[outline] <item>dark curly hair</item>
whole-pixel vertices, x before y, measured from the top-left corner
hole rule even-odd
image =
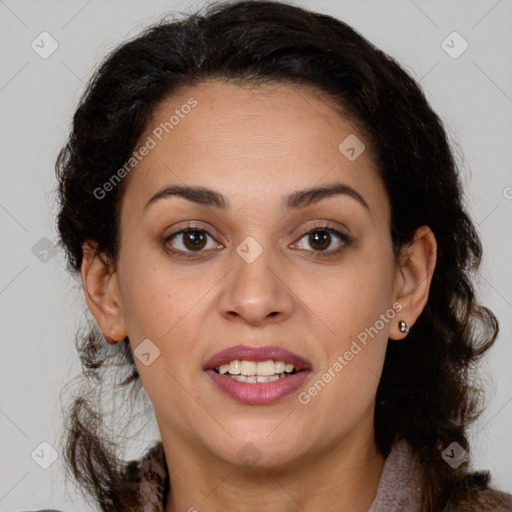
[[[126,178],[103,199],[97,199],[97,190],[129,160],[158,104],[184,88],[213,79],[242,84],[284,83],[306,86],[326,94],[366,134],[392,206],[390,232],[396,256],[401,247],[411,242],[416,228],[429,225],[438,243],[437,265],[432,280],[428,302],[405,343],[389,344],[375,403],[375,435],[380,450],[387,455],[394,440],[407,439],[421,462],[423,486],[422,512],[454,511],[459,503],[477,503],[478,491],[489,487],[489,472],[471,473],[466,462],[454,470],[441,457],[443,450],[454,441],[468,451],[467,427],[482,412],[482,392],[476,384],[476,363],[494,342],[499,328],[494,314],[476,302],[472,279],[482,257],[481,242],[464,205],[458,169],[441,120],[432,110],[418,84],[396,62],[340,20],[274,1],[244,1],[211,5],[203,11],[180,19],[164,18],[113,51],[97,69],[88,84],[74,116],[72,130],[56,162],[59,200],[58,229],[72,272],[78,272],[82,262],[82,244],[88,239],[95,243],[98,251],[115,261],[119,250],[119,210],[126,184]],[[98,401],[107,376],[118,375],[111,389],[141,391],[141,385],[127,338],[113,348],[107,346],[96,326],[77,334],[77,347],[83,367],[84,386],[67,411],[66,467],[105,512],[134,510],[137,506],[136,494],[125,477],[126,463],[118,454],[118,436],[110,436]]]

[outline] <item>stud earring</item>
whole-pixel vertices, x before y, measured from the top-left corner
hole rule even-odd
[[[409,333],[409,327],[407,323],[405,321],[401,320],[398,323],[398,325],[400,332],[405,333]]]
[[[111,338],[113,338],[115,333],[115,332],[114,328],[111,332]]]

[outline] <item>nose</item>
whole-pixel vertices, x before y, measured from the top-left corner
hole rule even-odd
[[[252,238],[248,237],[248,242],[242,242],[230,256],[231,270],[223,281],[223,288],[219,302],[220,314],[228,320],[238,320],[254,326],[262,326],[268,323],[276,323],[284,320],[291,315],[295,306],[294,296],[287,279],[289,275],[285,261],[277,256],[268,245],[265,249]]]

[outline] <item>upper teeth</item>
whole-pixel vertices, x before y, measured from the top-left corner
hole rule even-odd
[[[251,376],[255,375],[264,376],[271,376],[275,374],[279,374],[285,372],[290,373],[294,370],[294,365],[289,363],[285,364],[284,361],[277,361],[269,360],[261,362],[257,362],[245,360],[234,360],[229,363],[220,365],[218,368],[220,374],[230,373],[232,375],[236,375]]]

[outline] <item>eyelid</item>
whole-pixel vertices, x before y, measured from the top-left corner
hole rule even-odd
[[[332,221],[326,220],[317,220],[313,222],[313,224],[305,227],[301,226],[300,228],[294,229],[291,235],[295,237],[299,236],[301,237],[313,231],[320,230],[325,230],[329,232],[335,233],[339,233],[342,237],[351,240],[352,236],[348,227],[343,224],[339,222]]]
[[[212,238],[219,237],[217,238],[222,238],[212,226],[205,227],[199,223],[201,221],[193,221],[187,221],[185,225],[178,228],[174,228],[172,232],[168,234],[162,236],[163,241],[167,241],[173,237],[188,231],[197,231],[206,233]],[[213,231],[217,234],[212,235],[210,231]],[[196,225],[195,222],[199,222]]]

